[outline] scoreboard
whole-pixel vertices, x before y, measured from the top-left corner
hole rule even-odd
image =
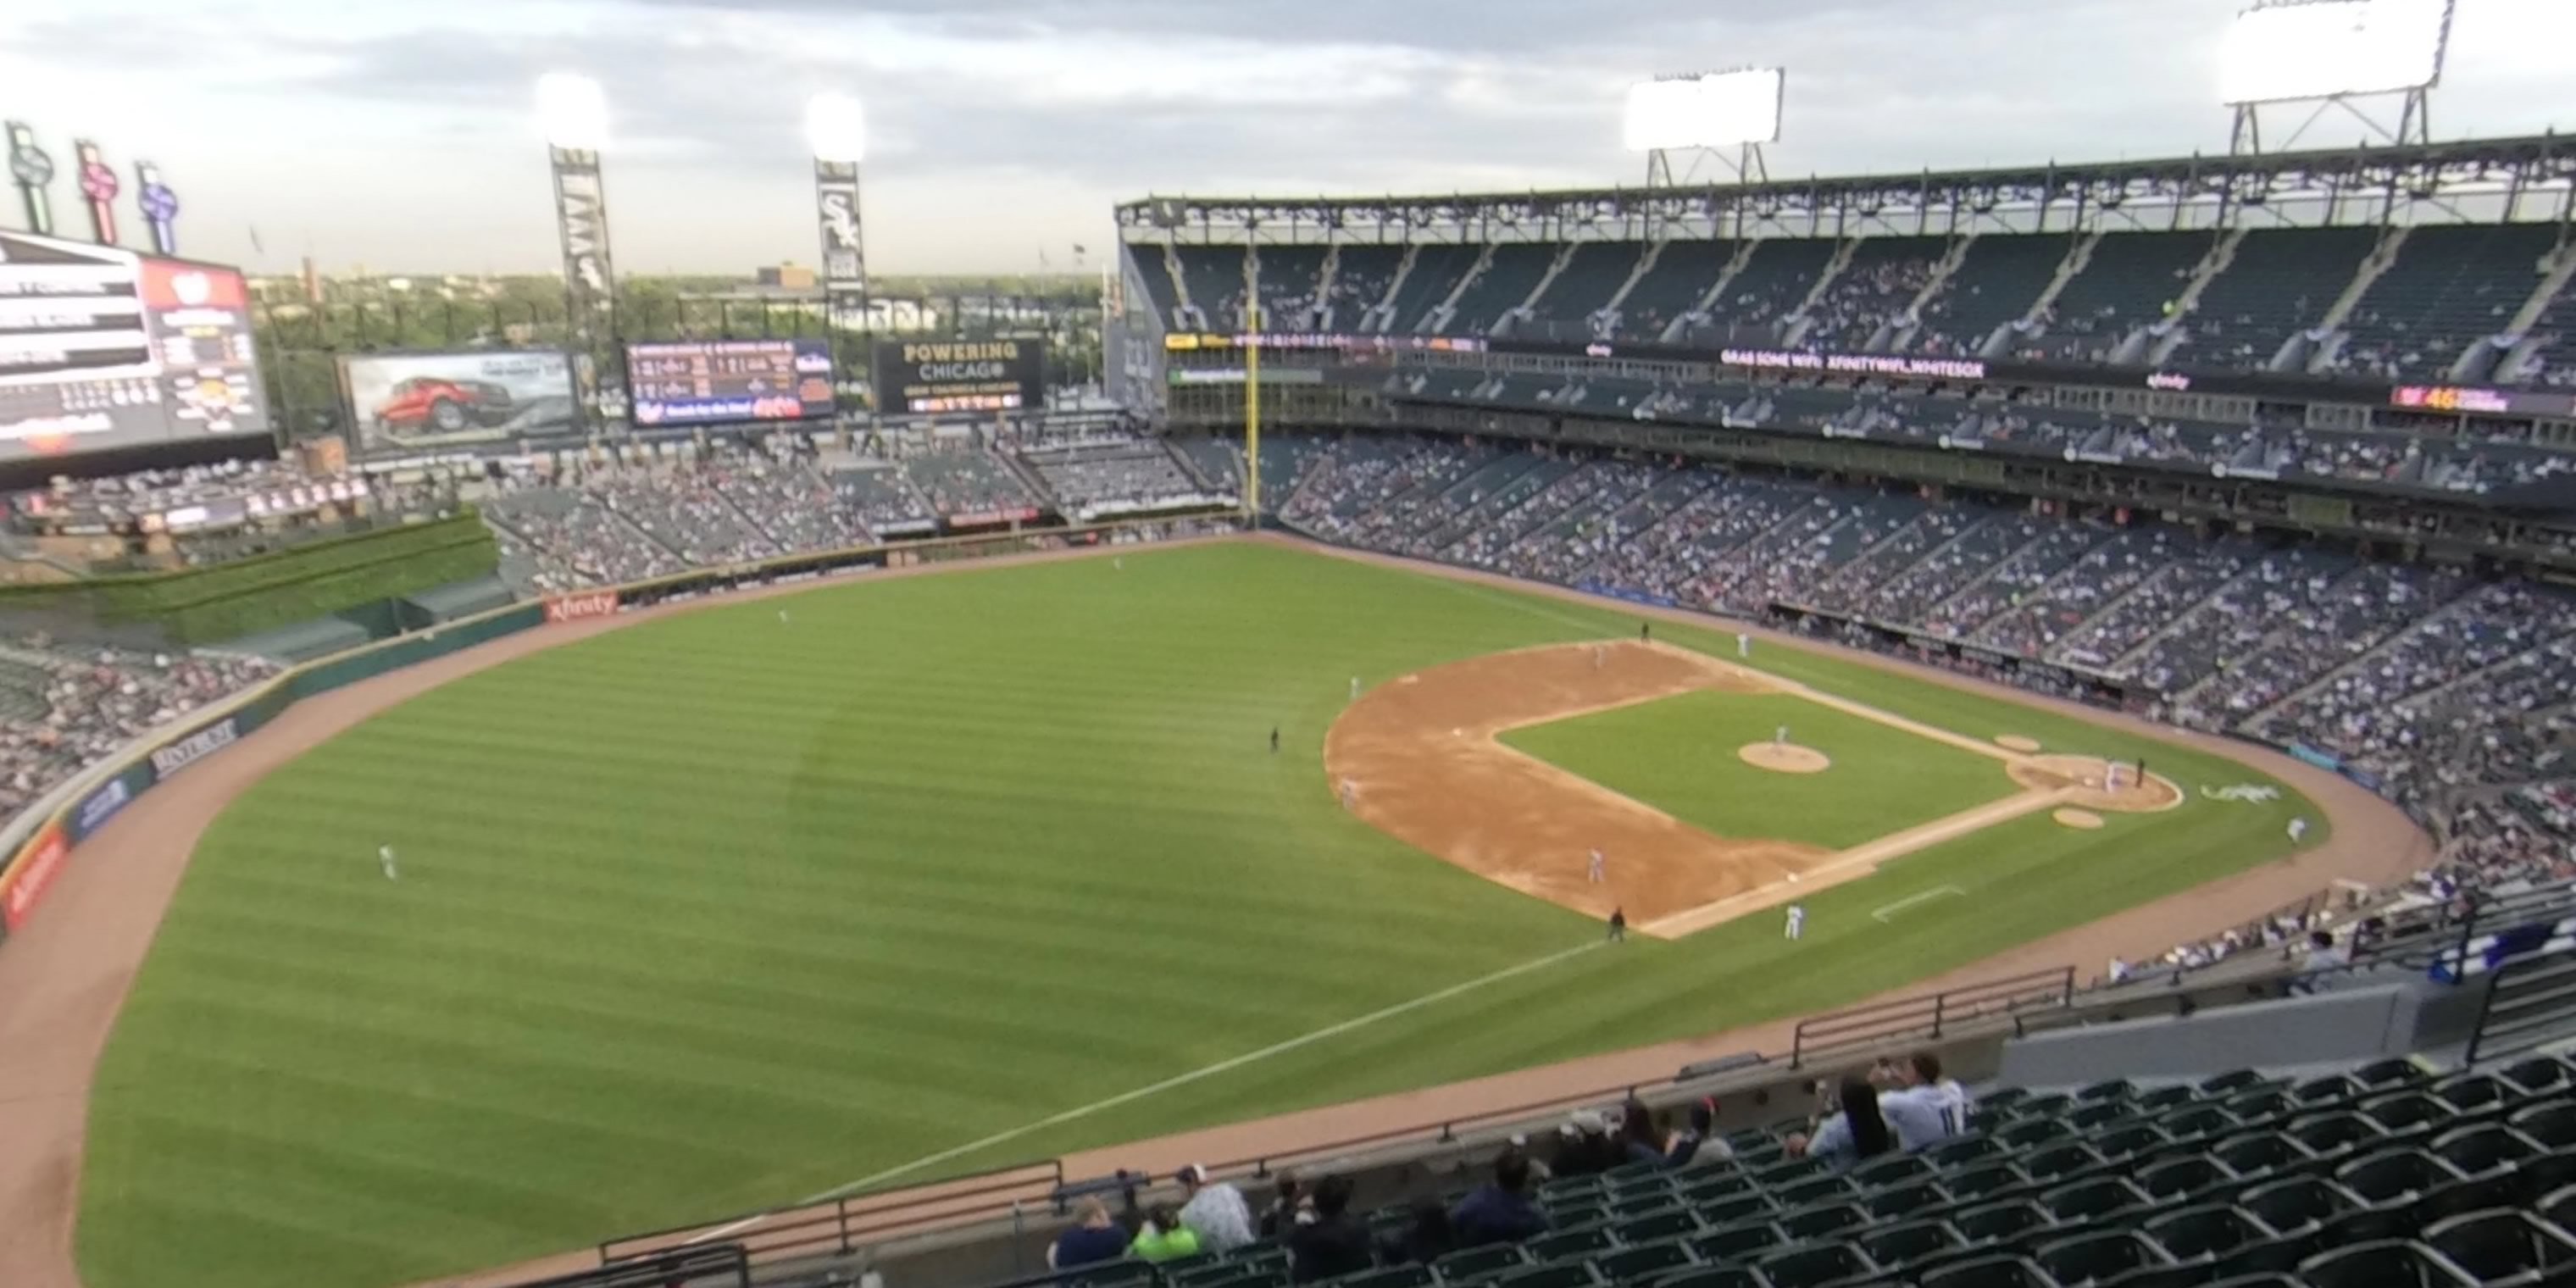
[[[632,420],[639,426],[706,424],[749,421],[792,421],[830,417],[835,409],[832,361],[827,341],[820,339],[652,342],[627,344],[626,353]]]
[[[1044,344],[1036,340],[1009,339],[982,341],[879,341],[874,350],[876,408],[881,415],[927,415],[1035,410],[1044,408]]]
[[[266,435],[270,424],[252,340],[247,286],[236,270],[15,232],[0,232],[0,461],[150,445],[215,436]]]

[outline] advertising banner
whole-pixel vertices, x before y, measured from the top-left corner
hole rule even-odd
[[[544,601],[544,614],[547,624],[553,624],[614,615],[620,606],[620,595],[616,589],[551,596]]]
[[[829,418],[836,409],[830,344],[821,338],[768,340],[629,343],[626,350],[633,422],[642,427]]]
[[[63,821],[74,843],[84,841],[103,827],[140,793],[148,789],[154,781],[154,773],[147,764],[130,766],[94,790],[73,807]]]
[[[342,387],[359,451],[372,455],[454,447],[522,438],[575,434],[583,428],[569,358],[559,351],[534,350],[344,356],[340,361]]]
[[[49,824],[22,846],[0,878],[0,924],[14,934],[28,921],[69,858],[72,844],[59,824]]]
[[[149,760],[157,782],[166,781],[193,764],[237,741],[243,731],[236,717],[227,716],[163,746],[151,753]]]
[[[1044,408],[1044,345],[1042,341],[1009,339],[982,341],[879,341],[873,348],[877,411],[887,415],[926,415],[1017,411]]]

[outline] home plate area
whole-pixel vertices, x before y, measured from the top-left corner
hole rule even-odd
[[[1493,654],[1428,668],[1368,690],[1345,710],[1326,736],[1326,773],[1356,817],[1408,844],[1505,886],[1598,917],[1619,908],[1640,934],[1672,939],[1869,874],[1886,862],[2032,813],[2134,812],[2174,807],[2183,797],[2171,783],[2090,757],[2025,752],[1943,731],[1682,648],[1625,640],[1548,646]],[[1791,696],[1992,758],[2019,791],[1840,850],[1780,838],[1719,836],[1499,740],[1508,731],[1698,693]],[[1760,770],[1791,775],[1832,775],[1832,756],[1783,738],[1734,747],[1735,758]],[[1957,890],[1934,890],[1881,910],[1891,917]],[[1608,856],[1608,879],[1595,880],[1585,857],[1597,849]]]

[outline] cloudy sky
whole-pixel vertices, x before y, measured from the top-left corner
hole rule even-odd
[[[1151,193],[1487,190],[1634,182],[1642,163],[1620,151],[1620,94],[1640,74],[1759,63],[1790,68],[1785,139],[1771,154],[1774,175],[2144,157],[2225,148],[2227,115],[2213,104],[2217,42],[2237,0],[1047,0],[65,0],[0,0],[0,114],[34,123],[61,161],[74,133],[101,139],[113,159],[156,158],[181,194],[183,250],[274,271],[308,250],[330,269],[540,271],[555,266],[544,153],[530,116],[530,85],[542,70],[581,70],[605,82],[615,121],[609,180],[621,269],[746,272],[753,264],[815,257],[800,114],[807,95],[830,88],[864,98],[871,116],[866,208],[871,259],[879,272],[1022,271],[1110,241],[1109,207]],[[2438,138],[2576,128],[2576,0],[2460,0],[2445,82],[2434,100]],[[2354,143],[2359,125],[2330,119],[2309,142]]]

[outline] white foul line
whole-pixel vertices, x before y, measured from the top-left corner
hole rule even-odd
[[[1887,922],[1890,914],[1911,906],[1944,896],[1964,896],[1965,892],[1956,886],[1944,885],[1931,888],[1874,910],[1870,915],[1882,924]]]
[[[1238,1068],[1481,988],[1519,975],[1539,970],[1601,947],[1604,941],[1595,940],[1476,978],[1185,1073],[892,1167],[802,1199],[787,1210],[828,1202],[848,1194],[1044,1130]],[[684,1247],[726,1237],[760,1223],[768,1214],[752,1216],[685,1240]]]

